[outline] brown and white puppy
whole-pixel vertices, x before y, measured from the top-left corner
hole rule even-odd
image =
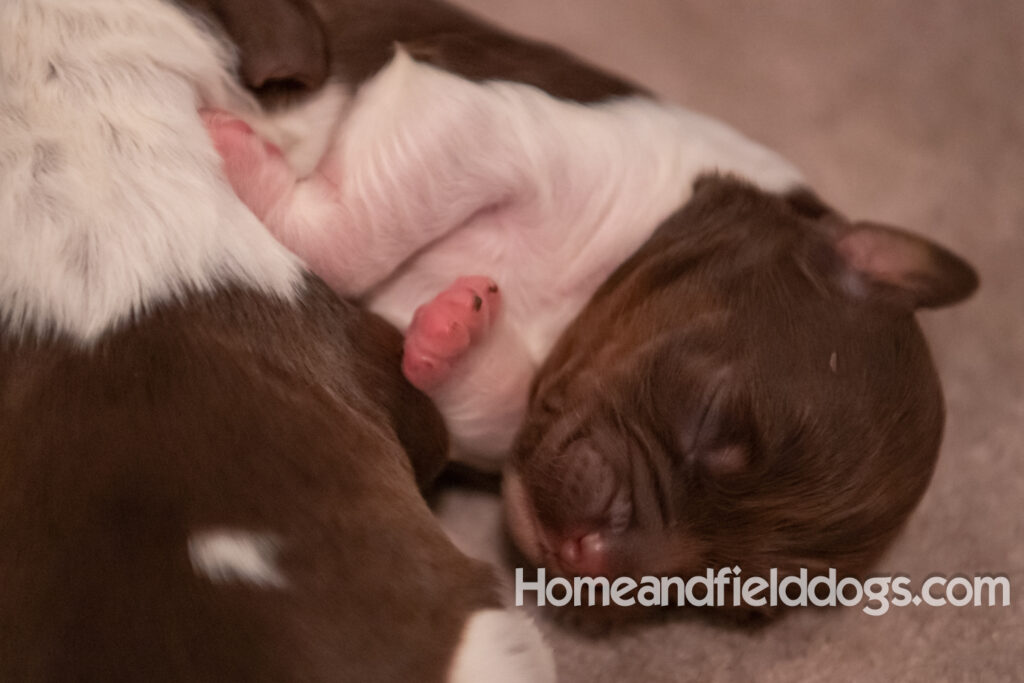
[[[533,561],[561,573],[621,576],[703,574],[706,568],[740,567],[745,576],[791,575],[804,566],[813,574],[835,567],[842,576],[865,571],[887,547],[925,491],[935,465],[944,417],[940,384],[914,314],[916,308],[944,306],[967,295],[977,283],[969,267],[947,251],[896,229],[844,219],[807,194],[772,195],[738,179],[712,176],[699,180],[692,199],[662,224],[648,242],[609,278],[555,346],[533,385],[529,412],[509,466],[506,488],[510,525],[519,546]]]
[[[231,80],[232,65],[222,44],[175,6],[155,0],[14,0],[0,5],[0,513],[0,679],[7,681],[552,681],[551,660],[530,624],[500,607],[491,570],[457,552],[435,521],[416,487],[435,476],[447,446],[443,424],[430,402],[399,375],[401,336],[383,320],[339,299],[277,243],[230,191],[196,109],[203,103],[247,109],[249,99]]]
[[[843,574],[864,570],[891,540],[924,492],[937,456],[943,412],[940,388],[913,311],[953,303],[971,294],[977,281],[970,266],[936,244],[893,228],[848,220],[818,201],[792,164],[716,121],[653,99],[556,51],[506,37],[440,4],[398,2],[387,5],[327,0],[315,4],[326,21],[334,75],[354,93],[315,173],[300,179],[282,158],[243,128],[218,122],[213,131],[234,186],[261,219],[336,290],[358,297],[407,332],[404,365],[407,377],[434,396],[452,432],[457,456],[492,466],[512,450],[506,496],[513,536],[530,559],[564,574],[682,574],[738,564],[747,574],[835,567]],[[273,126],[253,122],[273,138]],[[294,150],[277,135],[291,161]]]

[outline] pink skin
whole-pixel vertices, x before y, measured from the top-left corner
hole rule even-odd
[[[498,315],[500,304],[500,295],[495,281],[482,276],[459,277],[453,285],[417,309],[406,332],[402,367],[406,377],[416,387],[427,393],[436,388],[450,375],[456,361],[484,336]]]
[[[248,124],[228,113],[217,110],[206,109],[199,112],[216,149],[222,158],[224,172],[239,197],[261,221],[265,221],[273,207],[284,198],[297,182],[297,178],[276,146],[259,138]],[[273,225],[268,225],[272,232],[278,234]]]
[[[481,276],[459,277],[451,286],[417,309],[406,333],[402,366],[404,374],[413,385],[427,393],[440,387],[451,374],[456,362],[484,337],[500,311],[500,295],[494,280]],[[237,195],[284,244],[308,260],[316,273],[329,283],[337,280],[318,266],[314,254],[303,254],[298,236],[286,234],[276,223],[274,210],[294,198],[294,190],[299,180],[277,147],[260,139],[249,125],[228,113],[215,110],[202,110],[200,114],[217,151],[222,156],[224,172]]]

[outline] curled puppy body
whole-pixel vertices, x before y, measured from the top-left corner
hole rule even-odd
[[[531,86],[504,82],[475,83],[417,61],[402,51],[357,93],[334,143],[315,173],[298,182],[282,157],[234,125],[216,125],[214,136],[236,190],[275,235],[337,291],[364,299],[372,309],[405,330],[417,309],[453,285],[453,274],[489,276],[500,288],[502,314],[471,349],[457,339],[435,345],[441,348],[429,362],[450,364],[448,377],[410,377],[435,399],[446,418],[459,457],[494,469],[507,453],[524,412],[529,382],[559,335],[620,261],[639,247],[663,218],[688,199],[693,178],[707,167],[740,168],[780,192],[798,185],[800,174],[780,158],[710,119],[640,97],[587,106],[553,98]],[[487,306],[442,319],[458,332],[474,314],[488,314]]]
[[[477,681],[481,665],[520,681],[552,680],[550,659],[531,624],[500,608],[491,571],[458,552],[437,525],[416,487],[434,477],[447,449],[443,423],[428,399],[403,380],[398,369],[402,336],[383,320],[339,299],[281,246],[233,195],[195,109],[202,103],[247,110],[249,97],[232,83],[230,60],[222,44],[175,6],[154,0],[16,0],[0,5],[0,382],[0,583],[0,679],[7,681],[410,681]]]
[[[462,26],[463,42],[421,20],[424,33],[389,34],[387,18],[372,39],[362,39],[366,54],[379,55],[388,38],[411,43],[357,89],[319,172],[299,182],[274,151],[248,135],[217,137],[236,188],[281,239],[339,291],[358,296],[407,332],[406,348],[427,346],[436,330],[453,329],[444,366],[440,375],[405,366],[439,403],[461,456],[476,463],[498,463],[511,449],[506,496],[513,536],[530,560],[564,574],[682,574],[736,564],[749,573],[835,567],[842,573],[862,572],[885,549],[924,492],[937,456],[943,421],[941,390],[913,312],[966,298],[978,284],[971,267],[945,249],[901,230],[845,218],[817,199],[791,164],[715,121],[648,97],[553,52],[541,55],[524,43],[525,70],[502,72],[475,28]],[[582,84],[604,83],[610,99],[559,92],[560,79],[539,77],[546,59],[553,74],[575,73]],[[487,301],[484,289],[451,283],[464,275],[489,276],[500,288],[500,306]],[[343,41],[329,29],[327,42],[346,55],[357,54],[359,33]],[[328,16],[353,4],[323,2],[317,8]]]

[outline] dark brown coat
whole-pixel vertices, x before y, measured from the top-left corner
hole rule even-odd
[[[84,350],[62,339],[29,340],[0,336],[0,539],[0,679],[7,681],[263,681],[308,680],[379,681],[442,680],[468,613],[498,604],[490,571],[460,554],[442,533],[416,488],[436,475],[447,447],[442,422],[428,400],[404,381],[399,372],[400,335],[380,319],[334,297],[321,282],[311,279],[298,306],[272,300],[261,294],[234,289],[160,306]],[[193,534],[218,529],[250,531],[279,538],[278,565],[288,584],[280,588],[213,582],[190,565],[187,547]]]

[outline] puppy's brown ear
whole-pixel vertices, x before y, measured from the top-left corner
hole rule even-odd
[[[959,257],[946,249],[924,238],[899,229],[865,222],[858,222],[849,226],[838,238],[837,249],[849,267],[866,280],[867,287],[904,301],[913,308],[946,306],[961,301],[973,293],[978,285],[978,278],[973,268]]]
[[[328,53],[323,23],[307,0],[204,0],[191,3],[206,7],[222,24],[227,33],[240,51],[240,75],[246,85],[257,92],[275,88],[291,90],[315,90],[322,85],[328,74]]]

